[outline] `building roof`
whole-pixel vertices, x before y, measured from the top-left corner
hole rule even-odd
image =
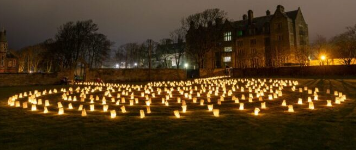
[[[260,28],[262,27],[272,19],[273,15],[272,14],[268,16],[264,16],[253,18],[253,25],[258,28]],[[233,22],[233,26],[239,29],[246,29],[246,28],[248,25],[248,19],[244,20],[241,20]],[[291,19],[294,20],[295,20],[298,13],[298,10],[294,10],[294,11],[285,12],[286,16]]]
[[[15,55],[10,52],[6,54],[6,58],[17,58]]]

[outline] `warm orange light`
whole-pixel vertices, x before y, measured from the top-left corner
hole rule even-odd
[[[324,56],[323,54],[320,58],[322,59],[320,60],[325,60],[326,58],[325,54]]]

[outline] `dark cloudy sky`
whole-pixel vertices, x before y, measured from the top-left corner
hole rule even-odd
[[[101,32],[107,35],[109,39],[116,43],[114,49],[121,44],[128,42],[141,42],[148,38],[158,40],[168,36],[169,32],[179,27],[181,18],[185,16],[211,8],[219,8],[228,12],[228,17],[233,20],[238,20],[242,19],[242,15],[249,9],[254,10],[254,17],[265,15],[265,11],[268,9],[274,12],[277,5],[280,4],[284,6],[287,11],[295,10],[300,7],[309,26],[310,37],[311,41],[319,34],[329,37],[344,31],[346,27],[356,24],[356,0],[0,0],[0,26],[5,27],[8,32],[9,47],[15,49],[41,42],[49,38],[53,38],[56,32],[58,27],[68,21],[72,21],[92,19],[98,24]]]

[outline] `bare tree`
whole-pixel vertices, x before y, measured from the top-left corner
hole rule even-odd
[[[186,31],[182,28],[172,31],[170,35],[171,39],[173,42],[174,43],[173,48],[174,53],[175,61],[177,68],[178,70],[180,66],[180,61],[183,55],[184,55],[185,49],[184,38],[185,40]]]
[[[356,25],[353,27],[347,27],[347,31],[335,37],[334,37],[332,41],[335,46],[335,50],[338,52],[334,54],[339,58],[342,59],[342,63],[345,65],[351,65],[351,64],[356,56]]]
[[[200,68],[204,68],[205,54],[210,51],[216,49],[219,44],[219,39],[221,39],[223,35],[220,35],[218,29],[211,27],[214,22],[216,25],[220,24],[223,18],[226,18],[226,12],[219,9],[208,9],[203,12],[195,14],[183,19],[182,24],[182,28],[187,31],[186,40],[186,48],[187,54],[190,54]]]

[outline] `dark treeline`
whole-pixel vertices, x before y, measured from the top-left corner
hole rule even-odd
[[[110,48],[113,43],[109,40],[107,38],[105,35],[98,32],[98,26],[91,20],[86,21],[68,22],[59,27],[54,39],[50,39],[38,44],[31,46],[26,47],[13,53],[18,57],[19,72],[48,72],[59,71],[63,69],[73,69],[79,64],[83,64],[90,68],[101,67],[104,61],[109,58]]]
[[[116,53],[116,58],[115,56],[117,62],[123,62],[120,67],[129,68],[134,67],[147,68],[148,64],[147,62],[149,58],[148,54],[148,50],[152,50],[151,61],[155,68],[170,68],[169,63],[174,63],[178,69],[184,65],[182,61],[191,63],[192,66],[202,67],[205,58],[204,55],[207,51],[217,47],[216,42],[219,37],[219,34],[203,31],[198,36],[202,38],[197,38],[191,39],[191,37],[186,37],[191,22],[196,22],[194,24],[197,28],[201,26],[206,27],[211,23],[212,25],[218,19],[222,20],[226,18],[227,13],[219,9],[208,9],[204,11],[199,13],[193,14],[181,20],[181,27],[171,32],[169,38],[164,38],[156,42],[151,40],[148,40],[140,44],[138,43],[127,43],[120,46]],[[150,43],[146,42],[151,41]],[[137,66],[133,65],[137,64]]]
[[[311,46],[309,51],[309,55],[317,59],[322,55],[324,55],[329,59],[339,59],[341,64],[346,65],[351,65],[355,61],[356,55],[356,25],[352,26],[354,27],[347,27],[345,32],[344,32],[329,39],[328,39],[321,35],[318,35],[315,41]]]

